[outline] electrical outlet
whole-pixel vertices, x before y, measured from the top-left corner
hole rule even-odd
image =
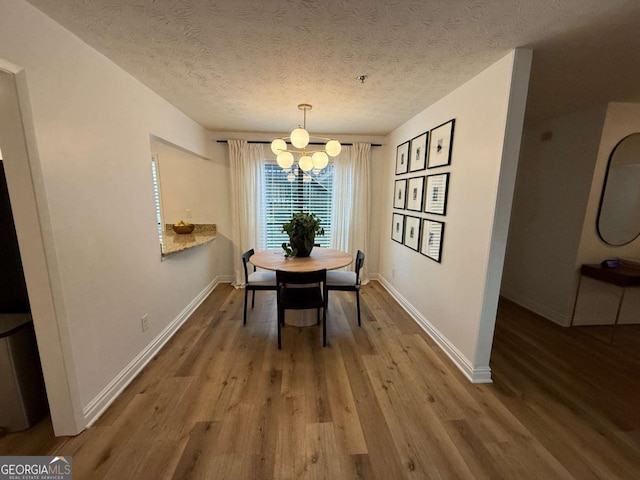
[[[392,271],[392,278],[395,278],[395,268],[393,268]]]
[[[192,211],[191,209],[187,209],[185,210],[186,218],[192,218]]]
[[[148,314],[146,314],[141,317],[141,328],[143,332],[147,330],[149,327],[149,325]]]

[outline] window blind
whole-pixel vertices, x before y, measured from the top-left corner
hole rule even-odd
[[[157,163],[156,158],[152,157],[151,165],[153,185],[156,218],[157,220],[157,228],[159,237],[159,241],[162,246],[163,240],[163,231],[161,209],[160,189],[157,168]]]
[[[302,211],[306,213],[315,213],[320,220],[325,232],[324,236],[316,237],[316,242],[324,247],[330,247],[331,227],[332,195],[334,171],[334,167],[331,163],[317,175],[307,175],[300,170],[296,169],[296,179],[292,182],[288,181],[287,176],[276,163],[266,163],[264,168],[265,182],[265,221],[264,230],[266,238],[266,247],[270,249],[278,248],[284,243],[288,243],[289,239],[286,233],[281,232],[283,224],[290,220],[293,214]]]

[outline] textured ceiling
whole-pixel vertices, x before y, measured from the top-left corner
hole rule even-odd
[[[303,121],[297,103],[311,103],[314,108],[307,116],[307,126],[312,133],[353,134],[386,134],[505,55],[513,47],[526,46],[534,48],[534,65],[527,116],[534,119],[582,108],[594,102],[611,100],[638,101],[640,1],[630,0],[220,0],[29,0],[33,5],[88,43],[199,123],[212,130],[284,132]],[[363,85],[354,78],[362,74],[369,75]]]

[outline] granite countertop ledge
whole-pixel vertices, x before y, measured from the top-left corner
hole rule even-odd
[[[216,224],[195,224],[194,231],[190,234],[178,234],[173,231],[172,224],[165,224],[165,228],[163,233],[162,256],[164,257],[208,243],[216,239],[217,232],[217,228]]]

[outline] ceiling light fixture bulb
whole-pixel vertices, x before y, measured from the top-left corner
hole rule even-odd
[[[312,158],[313,165],[314,169],[318,169],[320,170],[326,167],[328,164],[329,159],[327,154],[324,152],[319,151],[321,152],[317,152],[313,153]]]
[[[326,154],[332,157],[335,157],[339,155],[341,151],[341,143],[336,140],[330,140],[325,147]]]
[[[294,157],[291,153],[286,151],[281,151],[277,156],[276,160],[279,166],[285,170],[288,170],[292,165],[294,161]]]
[[[305,172],[312,170],[313,166],[312,158],[308,155],[304,155],[299,159],[298,163],[300,168]]]
[[[271,142],[271,149],[273,153],[277,155],[286,150],[287,148],[286,143],[283,139],[279,138],[275,139]]]
[[[308,132],[303,128],[295,128],[291,133],[290,137],[292,145],[298,148],[303,148],[307,146],[309,142],[310,137]]]

